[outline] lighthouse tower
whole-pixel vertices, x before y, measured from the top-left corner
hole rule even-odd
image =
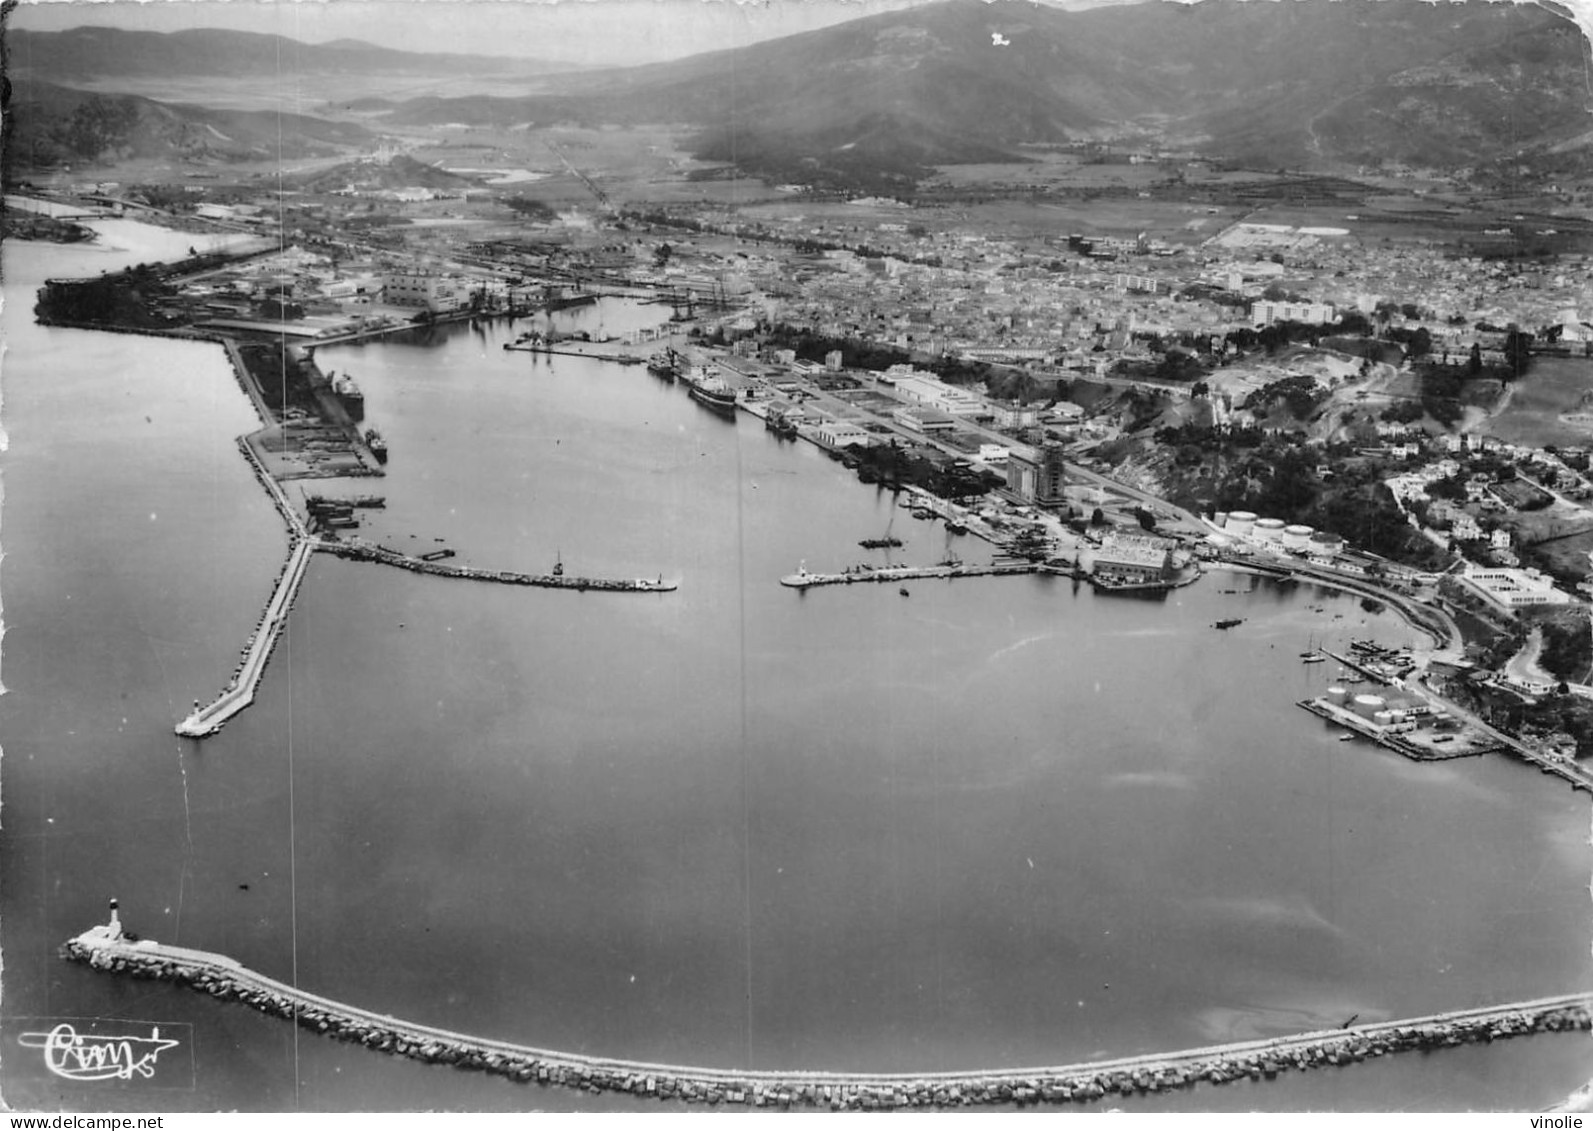
[[[123,930],[119,914],[119,901],[115,898],[109,899],[110,919],[108,930],[112,938],[119,939],[123,936]]]

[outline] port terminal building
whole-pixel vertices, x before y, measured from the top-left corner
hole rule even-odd
[[[1173,577],[1172,542],[1153,536],[1114,532],[1107,535],[1093,554],[1092,575],[1108,584],[1125,585],[1140,585],[1167,581]]]

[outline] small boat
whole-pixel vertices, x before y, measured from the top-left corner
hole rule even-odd
[[[668,350],[653,354],[647,364],[648,371],[654,375],[673,383],[676,377],[676,358],[673,350]]]
[[[903,597],[909,597],[910,593],[908,589],[902,586],[899,590],[899,594]]]
[[[1242,623],[1242,618],[1233,618],[1229,619],[1220,620],[1214,623],[1213,627],[1220,630],[1225,630],[1236,626]]]
[[[1345,742],[1353,740],[1356,736],[1355,732],[1347,732],[1339,736],[1338,741]]]
[[[1325,662],[1326,657],[1319,654],[1311,654],[1302,657],[1302,662],[1306,664],[1312,664]]]

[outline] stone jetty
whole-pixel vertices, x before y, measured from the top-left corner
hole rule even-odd
[[[509,571],[472,568],[405,554],[359,539],[317,542],[318,549],[352,560],[373,562],[424,574],[505,584],[586,591],[627,592],[670,592],[678,588],[678,582],[661,576],[656,579],[619,579],[582,577],[560,573],[548,574],[532,574]]]
[[[1081,1104],[1211,1084],[1274,1078],[1281,1073],[1347,1065],[1409,1051],[1439,1049],[1539,1033],[1585,1031],[1593,1027],[1593,992],[1204,1048],[1052,1067],[907,1074],[701,1068],[631,1061],[551,1051],[457,1033],[392,1018],[302,991],[254,972],[223,955],[128,938],[114,916],[109,925],[95,927],[64,944],[63,956],[109,973],[170,981],[286,1019],[329,1038],[363,1045],[373,1051],[500,1076],[514,1082],[638,1096],[700,1105],[785,1109],[869,1110]]]
[[[296,538],[288,558],[278,575],[272,594],[253,633],[247,642],[230,681],[214,701],[202,708],[196,703],[194,712],[175,726],[175,733],[182,737],[201,738],[214,734],[231,718],[251,704],[267,663],[283,632],[316,543],[308,538]]]

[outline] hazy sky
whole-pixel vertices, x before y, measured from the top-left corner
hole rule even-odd
[[[350,37],[406,50],[513,55],[591,63],[628,63],[683,56],[796,33],[879,12],[912,6],[925,0],[585,0],[25,0],[13,14],[11,27],[47,31],[94,24],[150,31],[171,31],[195,27],[221,27],[283,35],[310,43]]]

